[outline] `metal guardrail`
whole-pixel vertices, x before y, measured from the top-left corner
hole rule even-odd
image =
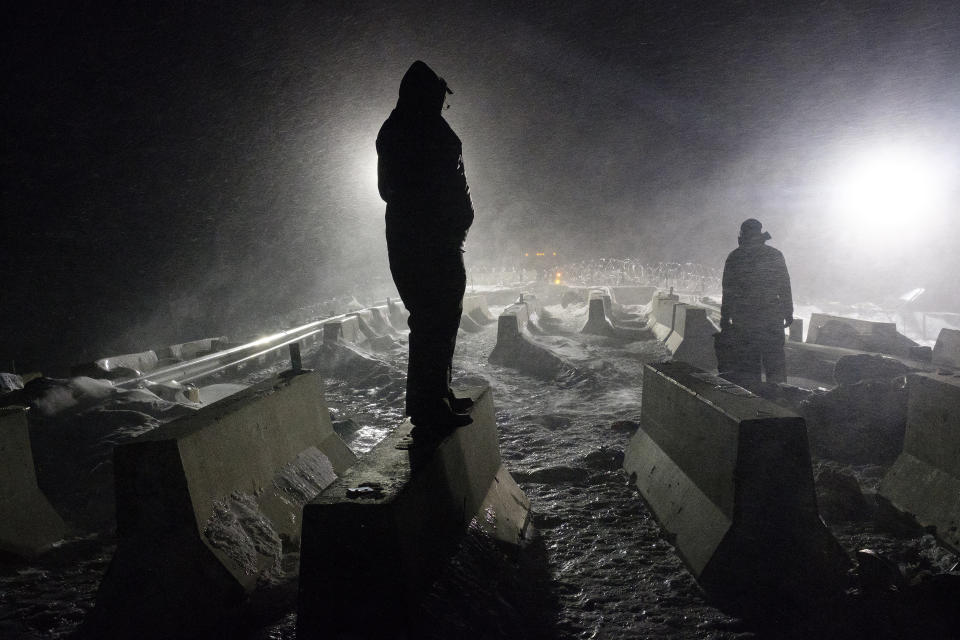
[[[146,382],[157,383],[173,382],[188,383],[271,353],[286,346],[291,345],[291,361],[294,369],[300,368],[299,345],[300,341],[322,332],[327,323],[338,320],[340,316],[313,322],[267,336],[245,344],[236,346],[191,360],[160,368],[129,379],[118,381],[115,386],[126,388],[134,388]]]

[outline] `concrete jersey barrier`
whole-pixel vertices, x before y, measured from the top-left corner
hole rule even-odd
[[[489,310],[486,296],[480,295],[466,296],[463,299],[463,305],[462,314],[477,324],[482,326],[492,323],[497,320],[491,314]]]
[[[152,350],[142,352],[118,355],[98,359],[92,362],[83,363],[71,367],[71,376],[84,376],[96,378],[115,378],[134,371],[140,374],[150,372],[157,368],[159,360],[157,353]]]
[[[960,378],[949,374],[923,372],[910,374],[908,378],[908,399],[907,422],[902,453],[884,476],[878,494],[883,501],[924,528],[932,530],[937,539],[955,553],[960,553]]]
[[[26,557],[36,556],[50,549],[54,543],[63,538],[66,532],[66,525],[38,487],[32,453],[26,409],[22,407],[2,407],[0,411],[0,551]]]
[[[816,584],[842,575],[848,560],[819,517],[804,418],[684,362],[644,365],[641,427],[628,444],[624,467],[693,576],[706,587],[727,593],[754,592],[778,588],[783,584]]]
[[[172,345],[156,350],[157,356],[161,358],[170,358],[178,360],[191,360],[205,354],[213,352],[219,349],[224,344],[229,342],[226,336],[219,336],[217,337],[201,339]]]
[[[648,340],[653,338],[653,332],[647,328],[620,327],[612,318],[612,305],[610,295],[601,290],[596,290],[590,293],[588,312],[588,321],[580,331],[585,334],[600,335],[633,341]]]
[[[910,347],[914,347],[918,344],[898,332],[895,323],[869,321],[817,313],[813,313],[810,319],[806,341],[810,343],[854,349],[860,351],[877,352],[906,358],[910,357]]]
[[[651,302],[651,316],[653,320],[652,329],[656,338],[661,341],[665,341],[673,329],[674,315],[673,306],[679,302],[679,296],[675,294],[665,293],[662,292],[655,295]]]
[[[404,634],[420,600],[457,547],[468,526],[479,527],[500,543],[514,549],[527,538],[530,526],[530,503],[501,462],[492,393],[487,387],[469,390],[475,404],[471,412],[474,423],[456,430],[434,448],[398,450],[397,445],[412,429],[408,420],[350,470],[305,507],[299,581],[297,636],[306,638],[337,637],[344,632],[357,637],[418,637]]]
[[[341,340],[359,345],[365,343],[368,339],[361,327],[361,322],[359,317],[355,315],[347,315],[330,319],[324,322],[323,329],[323,342],[334,342]]]
[[[673,306],[673,329],[663,343],[671,353],[674,359],[689,363],[699,368],[710,371],[718,369],[713,334],[719,330],[707,316],[707,312],[705,308],[682,303],[678,303]]]
[[[498,331],[496,344],[488,359],[492,363],[516,368],[531,374],[543,377],[552,377],[574,369],[546,347],[536,342],[530,332],[537,315],[530,308],[537,309],[535,301],[525,296],[523,302],[515,303],[504,309],[498,320]]]
[[[191,634],[206,621],[216,626],[224,610],[237,604],[265,576],[279,571],[283,547],[299,545],[302,506],[355,462],[355,456],[332,429],[319,375],[306,371],[298,375],[282,375],[167,424],[116,448],[114,457],[119,545],[99,591],[95,613],[90,620],[95,634],[124,637],[132,629],[143,630],[150,637],[179,637]]]
[[[407,329],[407,320],[409,314],[402,302],[388,298],[387,302],[388,316],[391,323],[396,329],[401,330]]]
[[[960,368],[960,330],[943,328],[940,332],[934,347],[932,357],[932,363],[935,365],[953,368]]]

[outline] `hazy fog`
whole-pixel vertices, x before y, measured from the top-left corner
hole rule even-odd
[[[461,138],[477,217],[467,243],[468,264],[505,263],[531,246],[556,249],[565,257],[635,256],[721,265],[744,217],[760,218],[786,256],[798,295],[880,300],[921,285],[931,306],[957,311],[955,214],[958,194],[960,11],[953,2],[718,2],[352,3],[303,1],[245,8],[232,2],[174,3],[163,9],[104,7],[98,2],[76,3],[62,9],[27,9],[5,21],[2,184],[4,294],[0,364],[82,344],[138,349],[228,326],[240,314],[263,315],[387,278],[382,205],[376,193],[374,137],[395,102],[400,78],[413,59],[423,59],[447,79],[454,92],[446,117]]]

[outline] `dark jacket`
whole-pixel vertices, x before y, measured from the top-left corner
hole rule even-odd
[[[731,322],[735,326],[751,329],[778,329],[782,335],[784,321],[793,318],[793,307],[790,280],[784,258],[780,251],[764,244],[762,237],[743,241],[740,246],[729,254],[725,263],[722,282],[721,326]]]
[[[436,244],[462,243],[473,220],[474,214],[463,166],[461,142],[441,115],[447,84],[425,64],[417,60],[409,69],[402,80],[397,105],[381,128],[376,141],[378,156],[378,187],[381,198],[387,203],[386,220],[388,238],[400,236]]]

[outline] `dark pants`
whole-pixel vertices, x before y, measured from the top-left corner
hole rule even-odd
[[[726,329],[718,337],[716,344],[719,374],[723,377],[742,386],[747,386],[761,382],[761,375],[765,371],[767,383],[786,383],[786,375],[784,344],[784,332],[781,326],[741,327],[733,326]]]
[[[423,246],[409,238],[392,238],[388,235],[388,250],[391,273],[401,298],[409,314],[409,354],[406,393],[406,413],[411,416],[419,411],[436,411],[449,391],[452,362],[462,310],[462,301],[465,290],[466,276],[462,253],[457,245],[440,248]]]

